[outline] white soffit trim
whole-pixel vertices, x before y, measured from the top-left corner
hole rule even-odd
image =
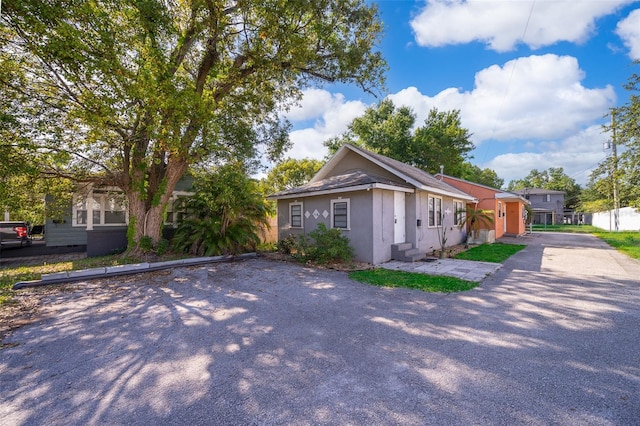
[[[413,194],[414,190],[410,188],[396,186],[384,184],[375,183],[373,184],[367,184],[348,187],[302,193],[290,194],[274,197],[267,197],[267,199],[274,200],[285,199],[300,198],[312,196],[319,196],[340,193],[376,189],[381,189],[405,192]]]
[[[525,199],[525,198],[516,194],[506,193],[498,193],[500,194],[496,194],[496,199],[508,201],[517,201],[521,202],[525,204],[530,204],[530,201]]]
[[[453,198],[475,202],[479,201],[475,197],[465,194],[454,193],[447,191],[422,185],[421,185],[420,189],[423,191],[440,195],[448,196]]]

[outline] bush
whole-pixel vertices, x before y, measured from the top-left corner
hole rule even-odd
[[[149,253],[153,251],[153,241],[151,237],[147,236],[144,236],[140,238],[139,246],[143,253]]]
[[[305,236],[300,236],[296,246],[296,258],[302,261],[311,261],[319,263],[340,262],[347,262],[353,260],[353,250],[347,237],[342,235],[340,230],[334,228],[328,229],[324,223],[320,223],[317,228],[309,233],[309,238]]]
[[[254,249],[260,242],[259,231],[261,227],[268,225],[269,204],[259,192],[256,184],[244,171],[240,165],[228,164],[217,169],[215,173],[199,174],[194,184],[195,194],[182,200],[182,205],[178,206],[184,213],[173,238],[172,245],[176,251],[202,256],[209,256],[223,254],[235,254]]]
[[[157,244],[156,249],[156,253],[158,256],[162,256],[164,254],[169,250],[170,244],[169,240],[164,238],[162,238]]]
[[[295,236],[291,234],[285,238],[278,241],[277,244],[277,251],[283,254],[289,255],[292,254],[293,250],[297,245],[297,240]]]

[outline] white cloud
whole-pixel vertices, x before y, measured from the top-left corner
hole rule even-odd
[[[590,170],[604,158],[602,143],[608,138],[601,133],[600,123],[603,116],[615,102],[615,93],[612,87],[586,88],[581,83],[585,76],[574,57],[549,54],[520,58],[479,71],[476,75],[473,89],[469,91],[457,88],[448,88],[432,96],[424,95],[416,87],[409,87],[389,96],[397,106],[404,105],[411,107],[417,115],[417,125],[421,125],[432,107],[442,111],[457,109],[461,111],[462,125],[469,129],[479,150],[488,149],[495,150],[497,141],[501,141],[499,152],[527,150],[527,152],[503,154],[479,166],[493,168],[505,182],[525,177],[531,169],[545,170],[551,167],[563,167],[566,173],[582,185],[586,183]],[[296,128],[290,135],[294,147],[288,154],[294,158],[323,158],[328,153],[322,142],[345,131],[354,118],[362,115],[368,106],[359,101],[347,101],[342,94],[333,94],[324,90],[313,89],[305,91],[299,107],[292,109],[288,116]]]
[[[499,176],[505,180],[505,185],[512,180],[521,179],[528,175],[532,169],[547,170],[552,167],[562,167],[567,175],[571,177],[579,184],[584,186],[587,182],[591,171],[604,160],[607,154],[603,149],[603,144],[608,138],[599,125],[593,125],[578,133],[560,141],[539,143],[536,145],[541,149],[537,152],[510,153],[499,155],[479,167],[483,168],[487,167],[494,170]]]
[[[308,89],[303,91],[302,99],[295,105],[284,115],[291,121],[302,121],[319,117],[326,110],[327,106],[336,103],[344,102],[344,98],[341,94],[333,95],[326,90],[316,89]]]
[[[586,41],[595,31],[595,19],[613,13],[621,6],[634,0],[587,1],[577,0],[533,1],[475,1],[453,0],[427,0],[425,7],[411,22],[417,43],[422,46],[434,47],[478,41],[486,43],[490,49],[502,52],[513,50],[518,43],[523,43],[534,49],[553,44],[560,41],[579,43]]]
[[[360,101],[346,101],[342,94],[333,94],[325,90],[313,89],[308,89],[303,92],[303,96],[298,106],[291,109],[286,116],[295,126],[295,122],[313,120],[313,126],[295,130],[289,135],[294,147],[286,154],[293,158],[299,159],[308,157],[320,159],[327,155],[327,149],[323,146],[323,142],[344,132],[353,119],[363,114],[367,106]]]
[[[463,92],[459,89],[449,88],[431,97],[422,94],[413,86],[390,96],[396,105],[406,105],[412,107],[416,113],[419,124],[424,120],[430,108],[435,107],[441,110],[460,109],[463,126],[469,129],[476,145],[485,140],[502,140],[559,139],[579,130],[587,124],[602,117],[609,107],[615,103],[615,90],[610,86],[594,89],[585,88],[581,83],[584,73],[580,68],[574,57],[549,54],[542,56],[531,56],[509,61],[503,66],[494,65],[477,73],[475,77],[475,85],[472,91]]]
[[[629,49],[629,56],[634,60],[640,60],[640,8],[631,12],[628,17],[619,22],[616,28],[616,33],[620,36],[623,41],[625,46]]]

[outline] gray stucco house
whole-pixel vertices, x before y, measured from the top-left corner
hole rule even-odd
[[[405,260],[415,260],[440,249],[440,235],[445,229],[448,247],[464,241],[465,231],[458,226],[464,216],[459,212],[465,208],[467,203],[476,202],[475,198],[421,170],[385,156],[351,145],[343,145],[307,185],[276,193],[267,198],[277,201],[277,214],[278,238],[283,239],[291,235],[305,234],[316,229],[320,222],[331,228],[338,228],[349,238],[357,260],[374,264],[383,263],[392,259]]]
[[[533,224],[562,224],[564,219],[565,191],[550,190],[535,188],[529,188],[522,190],[514,191],[514,193],[521,195],[531,203],[531,207],[534,213]]]

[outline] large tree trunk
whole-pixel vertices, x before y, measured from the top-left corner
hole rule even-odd
[[[126,190],[129,203],[129,230],[128,234],[129,242],[128,252],[133,253],[140,252],[140,241],[145,237],[149,237],[155,247],[162,237],[163,219],[165,208],[170,199],[176,185],[186,171],[188,166],[186,160],[170,160],[163,172],[164,176],[156,181],[162,181],[162,185],[149,185],[148,190],[144,193],[135,189],[143,185],[133,185]],[[147,183],[150,177],[146,177]]]

